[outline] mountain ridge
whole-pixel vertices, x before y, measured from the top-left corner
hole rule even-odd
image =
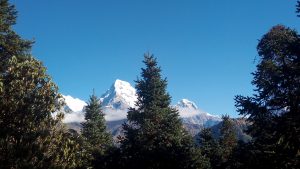
[[[117,79],[105,93],[101,95],[100,100],[105,117],[109,128],[114,132],[119,129],[122,123],[126,122],[128,109],[131,107],[136,108],[135,102],[137,101],[137,96],[135,88],[132,87],[129,82],[124,81]],[[216,115],[212,115],[199,109],[197,105],[194,102],[187,99],[182,99],[175,105],[170,106],[177,109],[184,126],[192,133],[195,133],[204,127],[210,127],[220,122],[221,118]],[[66,123],[80,123],[84,121],[84,106],[87,105],[85,102],[77,98],[73,98],[72,96],[68,95],[62,95],[65,99],[66,105],[65,109],[71,109],[70,113],[66,113],[64,121]]]

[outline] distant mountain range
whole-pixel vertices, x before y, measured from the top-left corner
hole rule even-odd
[[[127,112],[130,107],[136,107],[135,103],[137,100],[136,90],[128,82],[117,79],[107,91],[100,97],[100,101],[102,105],[102,109],[105,114],[105,119],[106,119],[108,128],[114,136],[116,136],[121,133],[122,128],[122,124],[127,121]],[[197,134],[203,127],[211,127],[216,125],[221,122],[221,118],[216,115],[212,115],[199,109],[195,103],[186,99],[181,99],[177,104],[172,106],[178,110],[179,115],[182,120],[184,127],[193,135]],[[85,111],[84,107],[87,105],[85,101],[73,97],[69,95],[63,95],[66,103],[64,110],[66,111],[65,118],[63,121],[65,123],[71,128],[79,130],[81,126],[80,123],[84,121],[84,117]]]

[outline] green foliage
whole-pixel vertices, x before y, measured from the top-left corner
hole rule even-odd
[[[1,76],[0,77],[0,93],[2,93],[3,89],[3,84]]]
[[[17,34],[12,30],[12,26],[16,23],[17,13],[14,5],[10,5],[8,1],[9,0],[0,0],[0,71],[2,74],[5,69],[9,59],[13,56],[15,56],[19,58],[27,58],[31,48],[33,42],[32,41],[24,40]]]
[[[231,158],[230,158],[228,163],[230,169],[252,169],[256,167],[267,168],[269,167],[265,166],[256,166],[252,164],[258,164],[261,159],[256,158],[255,155],[257,153],[254,148],[253,150],[253,144],[252,146],[251,142],[246,143],[242,141],[239,141],[238,144],[234,150],[233,150]]]
[[[297,7],[296,12],[296,13],[300,13],[300,1],[297,1],[296,9]],[[296,15],[299,17],[300,17],[300,15]]]
[[[58,112],[63,104],[57,87],[53,82],[50,76],[46,74],[46,69],[43,64],[30,56],[29,54],[32,42],[24,40],[11,29],[16,21],[17,13],[13,5],[10,5],[7,0],[0,0],[0,108],[0,168],[6,169],[41,168],[75,168],[80,166],[81,150],[79,146],[61,124],[61,120],[64,114]],[[56,117],[53,113],[57,112]]]
[[[142,68],[141,79],[136,80],[136,86],[138,98],[136,104],[138,108],[131,108],[128,113],[128,123],[123,125],[125,136],[121,141],[121,149],[123,153],[123,158],[125,162],[123,167],[132,168],[157,168],[208,168],[209,164],[207,160],[195,149],[192,139],[183,128],[177,110],[170,107],[171,98],[166,91],[167,84],[167,80],[161,78],[161,69],[157,65],[156,59],[152,55],[146,54],[144,62],[147,68]]]
[[[222,118],[222,123],[220,140],[219,143],[221,147],[222,153],[222,162],[225,163],[228,161],[231,156],[234,149],[237,145],[237,137],[235,132],[234,125],[232,121],[228,115],[224,115]]]
[[[230,116],[224,115],[226,116],[222,116],[222,119],[219,138],[214,138],[212,132],[211,128],[203,128],[199,134],[199,143],[200,147],[203,152],[203,154],[209,158],[211,165],[213,169],[223,168],[227,168],[231,165],[229,163],[231,160],[234,149],[237,147],[237,138],[233,122],[229,117]]]
[[[261,60],[257,66],[257,70],[253,74],[255,79],[251,82],[256,86],[256,94],[252,97],[236,96],[236,105],[241,115],[247,116],[251,124],[248,131],[254,138],[252,143],[251,150],[254,154],[252,158],[261,159],[251,165],[254,167],[263,166],[270,168],[299,168],[300,148],[300,128],[299,124],[300,118],[300,80],[300,39],[298,33],[294,30],[285,27],[281,25],[277,25],[271,29],[268,33],[263,36],[257,47]]]
[[[52,113],[60,109],[62,103],[57,101],[62,97],[58,94],[56,85],[52,81],[50,77],[46,74],[46,70],[41,63],[32,58],[29,58],[25,61],[19,62],[16,57],[12,57],[8,63],[6,72],[3,76],[3,89],[0,95],[0,105],[1,109],[0,116],[0,168],[43,168],[47,167],[60,168],[65,168],[62,166],[69,166],[72,159],[74,158],[69,156],[72,150],[69,146],[71,144],[62,140],[64,133],[57,128],[60,121],[63,117],[63,114],[58,114],[55,119],[52,117]],[[60,156],[61,151],[68,151],[61,155]]]
[[[69,169],[76,168],[88,168],[88,157],[89,159],[88,153],[84,148],[83,143],[84,145],[84,140],[76,131],[72,130],[67,131],[63,125],[59,124],[53,128],[51,134],[47,136],[44,142],[38,144],[46,145],[43,150],[44,154],[44,159],[40,168],[56,168],[60,169],[71,168]]]
[[[82,129],[82,134],[83,136],[87,141],[90,145],[102,151],[103,150],[109,146],[113,145],[112,144],[112,138],[111,134],[106,131],[106,125],[104,117],[104,114],[101,109],[100,100],[93,94],[90,98],[88,105],[85,107],[86,111],[85,118],[86,121],[82,123],[83,128]]]
[[[105,158],[108,158],[106,153],[112,146],[112,138],[111,134],[107,132],[106,127],[106,123],[104,118],[104,114],[101,109],[100,100],[93,94],[90,98],[88,105],[85,107],[86,111],[85,118],[86,121],[82,123],[82,135],[86,142],[85,146],[90,155],[90,160],[93,166],[98,165],[99,165],[99,161],[104,162],[101,167],[105,167],[105,162],[106,162]],[[97,166],[98,169],[101,166]]]
[[[221,164],[221,148],[218,140],[214,138],[212,132],[211,128],[203,128],[199,134],[199,142],[200,148],[205,156],[210,160],[211,167],[214,169],[216,168],[220,168]]]

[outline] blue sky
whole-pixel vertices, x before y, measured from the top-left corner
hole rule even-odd
[[[125,80],[133,84],[139,75],[144,53],[151,52],[156,56],[163,71],[163,76],[168,78],[168,90],[172,97],[174,103],[184,98],[194,101],[202,109],[213,114],[228,114],[235,117],[237,116],[233,98],[236,94],[249,95],[253,94],[252,77],[250,73],[254,71],[257,57],[256,46],[260,37],[276,24],[283,24],[299,31],[300,19],[296,17],[295,10],[296,0],[208,0],[204,1],[200,0],[102,0],[53,0],[49,1],[29,0],[12,0],[19,12],[18,22],[14,29],[26,39],[34,39],[36,42],[33,48],[32,54],[44,63],[49,73],[60,88],[61,93],[87,100],[94,87],[99,96],[107,90],[116,79]]]

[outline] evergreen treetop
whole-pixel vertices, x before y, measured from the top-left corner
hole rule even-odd
[[[296,9],[296,13],[299,13],[300,13],[300,1],[297,1]],[[300,17],[300,15],[299,14],[296,16]]]
[[[12,26],[16,24],[17,14],[17,12],[14,5],[12,5],[7,1],[9,0],[0,0],[0,72],[3,73],[7,64],[8,64],[8,60],[13,56],[15,56],[18,58],[27,58],[30,53],[31,47],[33,43],[32,41],[25,40],[20,37],[12,28]]]
[[[128,123],[123,125],[125,137],[121,141],[121,148],[125,162],[125,166],[129,168],[200,168],[209,166],[209,163],[194,146],[191,136],[185,131],[179,118],[178,111],[175,109],[170,107],[171,97],[166,91],[167,83],[167,79],[162,79],[160,66],[158,67],[156,58],[153,55],[147,54],[144,57],[145,68],[142,68],[141,79],[136,80],[136,86],[138,98],[137,103],[136,101],[137,108],[131,108],[128,113]]]
[[[157,66],[157,62],[153,55],[146,54],[144,62],[147,68],[142,68],[142,74],[141,72],[142,79],[138,79],[136,82],[136,86],[138,98],[138,100],[136,104],[138,108],[136,109],[132,108],[128,113],[128,120],[130,124],[134,124],[134,128],[133,126],[124,125],[126,130],[128,126],[129,127],[137,132],[138,135],[143,134],[140,137],[139,135],[140,141],[144,140],[146,146],[150,146],[147,148],[151,148],[159,146],[170,146],[178,141],[177,136],[182,135],[183,131],[182,125],[178,116],[178,111],[170,107],[170,101],[171,97],[169,95],[166,91],[167,81],[161,78],[161,69]]]
[[[299,35],[296,31],[281,25],[277,25],[271,29],[268,33],[263,36],[257,47],[261,59],[257,66],[257,70],[253,73],[254,77],[252,82],[256,87],[256,94],[252,97],[236,96],[236,105],[241,115],[247,116],[251,124],[248,131],[253,138],[253,151],[260,152],[255,154],[255,158],[261,158],[259,166],[279,168],[297,168],[300,164],[299,160],[300,140],[300,128],[299,124],[300,118],[300,64],[300,42]]]
[[[101,107],[100,101],[94,93],[90,96],[90,98],[88,104],[85,108],[86,113],[85,115],[85,119],[86,121],[82,123],[82,134],[83,136],[89,144],[91,146],[95,148],[93,149],[97,149],[102,152],[107,148],[107,147],[112,145],[112,139],[111,135],[107,131],[106,126],[106,122],[104,117],[104,113],[102,112]]]

